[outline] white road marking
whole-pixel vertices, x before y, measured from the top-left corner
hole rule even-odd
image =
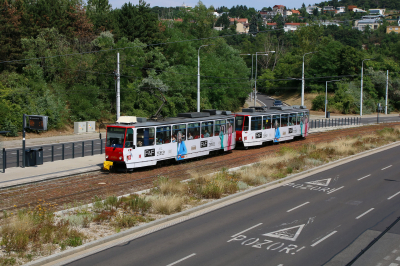
[[[399,193],[400,195],[400,192],[397,192],[397,193],[389,197],[388,200],[389,200],[394,197],[398,195]]]
[[[189,258],[196,255],[196,253],[194,253],[181,259],[172,263],[167,265],[167,266],[171,266],[176,264]]]
[[[300,225],[292,227],[279,230],[265,234],[262,235],[266,236],[273,237],[286,240],[295,241],[301,232],[305,225],[306,224],[301,224],[303,225]]]
[[[365,215],[371,211],[375,209],[373,208],[370,209],[357,217],[355,218],[358,219]]]
[[[372,175],[370,174],[361,178],[357,179],[358,181],[370,176]]]
[[[397,253],[398,249],[397,251],[396,249],[391,252],[393,253]],[[400,258],[399,256],[398,258]]]
[[[260,223],[247,229],[236,234],[230,237],[235,237],[239,235],[252,229],[258,226],[262,225],[262,223]]]
[[[391,167],[393,165],[390,165],[386,167],[381,169],[382,170],[384,170]]]
[[[304,203],[287,211],[287,212],[291,212],[291,211],[303,206],[311,202],[307,202],[305,203]]]
[[[396,263],[393,263],[389,264],[389,266],[398,266],[400,265]]]
[[[329,237],[337,232],[338,231],[334,231],[332,232],[318,241],[311,245],[313,248],[315,246]]]
[[[343,188],[345,186],[341,186],[343,187],[340,187],[336,189],[334,189],[328,192],[327,194],[330,194],[334,192]]]
[[[387,260],[391,260],[391,256],[387,256],[383,259]]]
[[[308,184],[322,186],[328,186],[331,180],[331,178],[329,178],[327,179],[318,180],[307,182],[304,183]]]
[[[400,257],[397,257],[396,260],[399,261],[400,261]]]

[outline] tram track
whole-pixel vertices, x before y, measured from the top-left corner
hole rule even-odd
[[[8,211],[36,205],[39,200],[44,201],[50,204],[57,204],[60,210],[63,204],[77,202],[86,203],[91,201],[95,195],[102,197],[113,195],[119,195],[133,193],[140,190],[152,187],[153,182],[160,175],[176,179],[186,179],[190,177],[190,172],[200,171],[209,173],[217,171],[223,168],[230,168],[245,165],[259,161],[260,157],[266,156],[277,151],[283,146],[295,148],[305,144],[315,144],[323,142],[331,141],[339,137],[353,136],[361,134],[367,134],[381,128],[400,124],[400,123],[387,123],[387,124],[344,129],[309,135],[306,139],[273,145],[250,148],[247,150],[239,150],[219,156],[209,156],[191,160],[162,167],[151,167],[138,169],[130,173],[106,173],[100,172],[46,181],[34,184],[30,184],[12,188],[0,190],[0,211]]]

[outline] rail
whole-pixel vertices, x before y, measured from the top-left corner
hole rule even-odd
[[[28,147],[25,149],[38,149],[38,148],[43,150],[43,162],[51,162],[59,160],[63,160],[68,159],[95,155],[99,154],[103,154],[105,151],[105,139],[98,139],[94,140],[90,140],[75,142],[71,142],[48,145],[36,146],[32,147]],[[18,167],[22,166],[22,148],[14,149],[7,149],[3,148],[0,154],[1,159],[0,162],[1,166],[0,169],[2,169],[4,174],[6,168],[14,167]]]
[[[361,123],[361,118],[357,117],[349,117],[347,118],[342,118],[326,119],[322,119],[310,120],[309,124],[310,128],[317,128],[332,127],[345,126],[356,125],[360,125]]]

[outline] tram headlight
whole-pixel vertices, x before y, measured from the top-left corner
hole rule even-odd
[[[119,160],[122,160],[122,156],[121,157],[120,155]]]
[[[239,140],[241,140],[241,137],[239,137]]]
[[[109,157],[107,154],[105,158],[108,159]]]

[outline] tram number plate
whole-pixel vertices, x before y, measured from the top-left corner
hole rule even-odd
[[[150,157],[155,156],[155,149],[148,149],[144,151],[145,158],[146,157]]]
[[[259,132],[255,133],[256,140],[258,138],[262,138],[262,132]]]
[[[200,147],[203,148],[207,147],[207,140],[203,141],[200,142]]]
[[[289,133],[293,133],[293,128],[289,128]]]

